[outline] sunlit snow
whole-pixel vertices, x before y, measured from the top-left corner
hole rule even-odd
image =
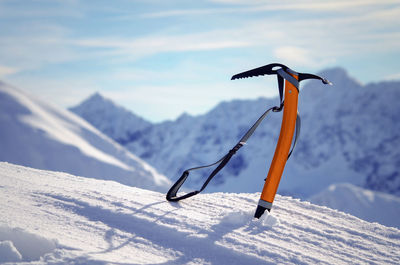
[[[13,264],[286,264],[400,264],[400,230],[364,221],[353,216],[298,200],[278,195],[271,213],[267,213],[259,220],[252,218],[259,193],[226,193],[202,194],[180,203],[170,203],[165,200],[165,194],[122,185],[116,182],[84,178],[58,172],[44,171],[0,162],[0,244],[1,262],[9,261]]]

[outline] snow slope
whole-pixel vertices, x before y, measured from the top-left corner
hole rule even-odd
[[[125,186],[115,182],[78,177],[62,173],[39,170],[0,162],[0,255],[0,262],[10,261],[14,264],[84,264],[400,264],[400,230],[375,223],[368,223],[350,215],[283,196],[277,196],[272,213],[259,220],[254,220],[252,216],[259,194],[233,194],[225,193],[203,194],[179,203],[169,203],[161,193]]]
[[[392,148],[400,145],[400,124],[398,99],[400,95],[400,82],[396,81],[374,83],[363,85],[350,76],[342,68],[334,68],[323,71],[320,75],[326,77],[333,82],[334,86],[325,86],[318,81],[303,82],[299,100],[299,108],[302,119],[302,126],[300,138],[292,156],[288,162],[278,192],[302,198],[307,198],[334,183],[346,182],[373,190],[400,195],[400,148]],[[176,120],[155,124],[142,130],[124,134],[116,138],[130,150],[148,162],[171,179],[176,180],[184,169],[212,163],[224,155],[243,135],[247,130],[267,108],[279,104],[279,100],[262,98],[255,100],[235,100],[228,102],[223,102],[204,115],[197,116],[183,115]],[[281,122],[281,115],[273,113],[263,122],[249,141],[210,184],[206,191],[254,192],[259,191],[267,172],[276,144]],[[205,177],[197,172],[188,179],[188,184],[198,189]],[[94,115],[85,117],[91,123],[98,118]],[[248,82],[245,80],[237,80],[234,82]],[[262,77],[268,79],[273,77]]]
[[[15,88],[0,82],[0,160],[32,167],[66,172],[87,177],[115,180],[128,185],[158,190],[165,190],[169,185],[169,181],[166,177],[159,174],[154,169],[109,138],[104,135],[77,115],[37,99]]]
[[[308,200],[313,203],[346,212],[365,220],[372,222],[378,222],[385,225],[400,228],[400,198],[389,194],[368,190],[347,183],[331,184],[328,188],[310,197]]]

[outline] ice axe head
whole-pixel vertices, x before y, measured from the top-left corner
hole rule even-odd
[[[282,64],[277,63],[273,63],[267,65],[250,70],[232,76],[231,80],[253,77],[263,75],[278,75],[283,71],[287,73],[288,74],[292,74],[298,76],[298,80],[299,82],[304,80],[311,79],[317,79],[321,80],[324,84],[327,84],[332,85],[332,83],[326,79],[316,75],[307,73],[297,73],[297,72]]]

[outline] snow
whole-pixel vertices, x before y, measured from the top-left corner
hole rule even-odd
[[[170,181],[149,165],[103,134],[80,117],[67,110],[62,109],[42,101],[16,88],[0,82],[0,160],[41,169],[61,171],[87,177],[103,179],[112,179],[128,185],[163,191],[170,185]]]
[[[27,97],[13,91],[13,96],[25,106],[32,114],[22,116],[21,120],[34,128],[44,131],[50,137],[64,144],[76,146],[82,153],[99,160],[122,168],[129,171],[130,167],[113,157],[103,152],[87,142],[82,136],[76,133],[80,129],[77,124],[70,123],[66,122],[64,117],[58,117],[50,112],[45,110],[33,102]]]
[[[13,264],[400,264],[400,230],[364,221],[348,214],[288,197],[277,195],[271,214],[266,213],[260,220],[252,218],[260,193],[222,193],[202,194],[178,203],[170,203],[165,200],[165,194],[123,185],[117,182],[80,177],[63,173],[34,169],[0,162],[0,251],[11,259]]]
[[[56,243],[55,241],[44,238],[39,235],[26,232],[18,228],[12,228],[4,226],[0,226],[0,262],[13,261],[32,261],[39,260],[41,256],[54,251],[56,247]]]
[[[309,200],[313,203],[346,212],[365,220],[372,222],[378,222],[385,225],[400,228],[400,198],[389,194],[368,190],[346,183],[331,184],[328,188],[310,197]]]

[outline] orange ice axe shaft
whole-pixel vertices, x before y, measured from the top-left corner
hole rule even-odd
[[[292,145],[293,137],[296,128],[296,137],[294,146],[296,142],[300,124],[297,110],[299,90],[299,82],[306,79],[319,79],[325,84],[331,84],[328,80],[312,74],[298,73],[281,64],[271,64],[251,70],[233,76],[232,79],[251,77],[255,76],[276,74],[278,77],[278,82],[281,102],[280,107],[273,110],[275,112],[283,110],[282,124],[278,141],[265,183],[261,194],[255,214],[255,218],[260,218],[265,211],[266,210],[270,211],[274,200],[285,165],[291,153],[290,149]]]
[[[260,198],[255,215],[258,219],[266,210],[270,211],[273,203],[286,162],[287,161],[296,125],[297,115],[298,95],[299,93],[297,88],[293,84],[286,80],[285,81],[285,87],[283,115],[282,120],[280,133],[277,145],[275,151],[264,186]],[[296,80],[299,77],[295,76]]]

